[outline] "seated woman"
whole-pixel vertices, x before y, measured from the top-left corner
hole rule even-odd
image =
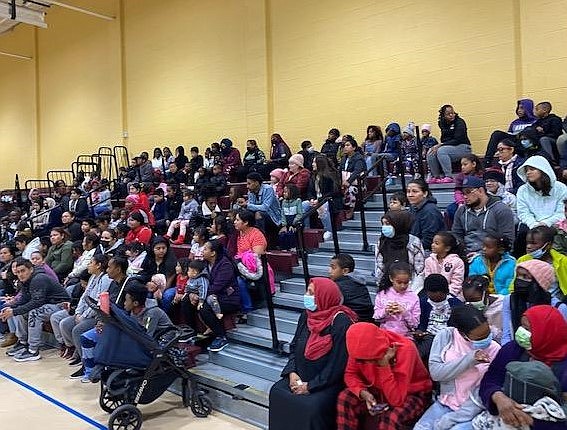
[[[471,153],[471,144],[467,132],[467,126],[464,120],[456,113],[451,105],[443,105],[439,111],[439,116],[438,125],[441,131],[440,143],[432,147],[427,154],[427,160],[431,173],[430,183],[452,183],[452,162],[459,160],[464,156]]]
[[[288,165],[288,161],[292,154],[290,149],[286,142],[283,139],[280,134],[275,133],[272,134],[270,139],[271,143],[270,158],[266,171],[271,171],[277,168],[284,168]]]
[[[526,310],[535,305],[551,305],[556,307],[567,321],[567,304],[552,296],[550,291],[556,280],[553,267],[549,264],[539,260],[533,259],[518,264],[516,271],[516,276],[513,293],[504,298],[502,310],[502,320],[503,328],[502,343],[503,345],[511,341],[515,332],[521,324],[521,317]]]
[[[478,396],[477,390],[481,380],[488,368],[488,364],[492,361],[500,349],[499,345],[493,340],[489,325],[486,318],[482,312],[470,305],[454,308],[448,322],[449,327],[439,332],[434,338],[429,360],[429,369],[432,379],[440,383],[439,395],[436,401],[425,413],[415,425],[414,430],[472,430],[471,420],[482,410],[473,400]]]
[[[521,323],[514,335],[515,340],[503,346],[490,365],[481,382],[479,392],[482,402],[487,409],[489,414],[499,417],[506,424],[513,427],[527,426],[534,430],[565,430],[565,422],[545,422],[534,418],[522,410],[517,401],[510,398],[505,389],[505,381],[508,364],[513,361],[527,362],[533,360],[539,361],[550,367],[560,384],[564,403],[567,396],[567,342],[567,324],[559,312],[550,305],[540,305],[528,309],[521,317]]]
[[[343,177],[342,184],[345,195],[345,206],[349,208],[347,215],[347,219],[351,219],[353,217],[358,191],[359,182],[358,178],[360,174],[366,170],[366,163],[364,157],[361,153],[357,142],[352,136],[348,135],[343,137],[344,142],[343,156],[340,162],[340,169]]]
[[[484,313],[490,326],[494,340],[501,344],[502,334],[502,312],[503,296],[488,294],[490,280],[488,276],[484,275],[474,275],[465,279],[462,289],[464,297],[466,303],[471,305]]]
[[[353,430],[361,428],[360,425],[366,421],[372,420],[372,428],[382,430],[396,430],[410,428],[430,404],[432,385],[429,375],[412,341],[404,336],[382,329],[371,323],[356,323],[347,332],[346,341],[349,358],[344,375],[347,388],[341,392],[337,401],[337,430]]]
[[[285,186],[291,184],[297,186],[302,200],[306,200],[308,185],[311,177],[309,170],[304,165],[304,160],[302,154],[294,154],[289,159],[289,169],[277,184],[276,189],[276,194],[280,200],[283,196],[283,191]]]
[[[249,139],[246,143],[246,152],[243,157],[242,162],[243,165],[236,170],[237,182],[245,182],[247,174],[251,172],[258,172],[264,176],[265,165],[266,158],[264,153],[258,146],[257,140]]]
[[[51,246],[48,251],[47,255],[44,262],[49,265],[61,280],[65,279],[73,267],[72,246],[72,242],[68,240],[68,234],[66,230],[60,227],[57,227],[51,230],[50,236]]]
[[[410,211],[414,216],[414,220],[411,227],[411,234],[421,239],[424,250],[430,251],[434,237],[438,232],[446,229],[442,214],[437,207],[437,201],[433,196],[427,183],[422,179],[414,179],[408,183],[407,190],[407,198],[410,204]]]
[[[356,318],[356,314],[349,308],[341,304],[343,299],[338,286],[329,278],[312,278],[304,298],[305,311],[300,316],[295,334],[291,344],[291,351],[288,363],[282,371],[282,379],[272,386],[270,391],[269,430],[331,430],[336,428],[336,401],[338,393],[344,388],[343,377],[347,359],[347,353],[345,343],[345,334],[348,328]]]

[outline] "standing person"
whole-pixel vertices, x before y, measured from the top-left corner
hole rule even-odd
[[[410,233],[415,236],[420,238],[423,246],[426,251],[430,251],[431,249],[433,238],[439,231],[445,230],[445,226],[442,215],[437,206],[437,201],[432,195],[428,185],[423,179],[414,179],[408,183],[406,194],[410,205],[410,211],[414,216],[414,221],[412,225]]]
[[[537,119],[533,112],[534,106],[533,100],[529,99],[522,99],[517,101],[516,109],[515,112],[518,117],[510,123],[507,133],[499,130],[492,132],[489,140],[484,158],[485,166],[487,168],[492,166],[498,143],[505,139],[515,140],[519,135],[519,133],[527,127],[533,124]]]
[[[528,403],[522,399],[512,400],[505,392],[506,367],[512,361],[525,361],[536,360],[548,366],[553,373],[560,382],[560,391],[564,394],[567,390],[567,344],[565,340],[567,336],[567,324],[558,311],[551,306],[543,305],[528,309],[521,317],[521,324],[515,332],[515,340],[503,346],[490,365],[481,382],[479,392],[483,404],[489,414],[501,418],[504,424],[513,427],[525,426],[535,430],[565,430],[565,422],[547,422],[536,419],[524,412],[518,403]],[[553,387],[549,387],[549,391],[553,391]]]
[[[338,140],[339,140],[340,136],[340,132],[337,128],[333,128],[329,130],[327,139],[326,139],[321,148],[321,154],[325,155],[336,168],[338,165],[338,153],[340,144]]]
[[[467,126],[464,120],[456,113],[451,105],[443,105],[439,111],[439,116],[438,125],[441,131],[440,144],[433,146],[429,151],[427,155],[427,160],[431,173],[430,183],[450,183],[454,182],[452,175],[452,162],[460,159],[464,156],[471,153],[471,144],[467,134]]]
[[[359,188],[361,184],[359,177],[360,174],[366,170],[366,164],[363,156],[359,150],[358,144],[352,136],[347,135],[343,137],[345,139],[343,151],[343,156],[340,163],[340,168],[342,175],[342,184],[345,195],[345,206],[349,208],[346,217],[348,220],[353,218],[356,202],[358,198]]]
[[[356,314],[342,303],[343,298],[337,285],[331,279],[315,277],[311,281],[304,297],[305,311],[301,314],[294,337],[290,345],[291,351],[289,359],[281,374],[282,379],[274,384],[270,391],[269,430],[330,430],[335,428],[337,394],[344,388],[343,377],[347,359],[347,350],[345,344],[345,335],[349,327],[356,319]]]
[[[428,373],[420,358],[414,343],[408,338],[368,323],[361,322],[349,327],[346,336],[346,342],[349,357],[344,376],[347,388],[341,392],[337,401],[337,430],[358,430],[361,424],[371,420],[372,428],[382,430],[398,430],[412,427],[415,422],[422,414],[430,403],[432,384]]]
[[[437,399],[414,426],[414,430],[450,429],[455,430],[473,430],[471,420],[482,410],[477,404],[480,403],[477,393],[478,386],[489,365],[500,350],[500,346],[493,340],[489,325],[483,313],[470,305],[464,305],[453,309],[448,322],[449,327],[439,332],[434,338],[429,359],[429,369],[432,379],[440,383],[439,395]]]

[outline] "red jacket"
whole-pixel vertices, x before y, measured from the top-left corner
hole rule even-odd
[[[145,226],[141,226],[133,230],[130,230],[125,238],[125,243],[128,244],[134,242],[140,242],[148,246],[153,236],[153,233],[151,229]]]
[[[302,200],[306,200],[307,190],[310,178],[310,174],[309,170],[305,168],[301,168],[295,175],[291,171],[287,171],[282,178],[277,184],[276,195],[277,193],[278,198],[282,198],[285,185],[290,184],[297,186]]]
[[[410,339],[392,332],[381,329],[370,323],[357,323],[352,326],[347,333],[347,346],[349,357],[345,373],[345,384],[352,393],[359,397],[361,390],[372,387],[382,393],[384,401],[393,407],[400,407],[404,405],[408,394],[432,391],[432,384],[429,374],[421,360],[416,347]],[[356,359],[379,359],[383,357],[386,349],[394,344],[398,345],[395,359],[390,366],[381,367],[372,362],[361,362]]]

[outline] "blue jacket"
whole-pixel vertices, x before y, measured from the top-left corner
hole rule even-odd
[[[262,184],[257,194],[252,192],[248,192],[248,200],[247,209],[248,209],[254,212],[259,211],[266,213],[277,226],[281,225],[281,211],[279,202],[271,185],[266,184]]]
[[[414,215],[414,221],[410,233],[415,236],[421,239],[424,249],[431,250],[431,246],[433,238],[438,231],[446,230],[442,214],[437,207],[437,200],[432,196],[428,196],[419,206],[413,206],[409,209]]]
[[[516,259],[506,252],[498,263],[495,269],[492,281],[494,286],[495,294],[504,295],[510,294],[511,287],[515,277]],[[478,275],[489,275],[488,265],[482,254],[477,254],[472,260],[469,267],[469,276]]]
[[[397,157],[399,155],[399,151],[401,139],[401,135],[400,128],[399,124],[395,123],[392,123],[387,126],[386,131],[386,136],[384,142],[384,148],[382,152],[387,153],[393,154]],[[392,136],[388,136],[387,133],[392,130],[395,134]]]

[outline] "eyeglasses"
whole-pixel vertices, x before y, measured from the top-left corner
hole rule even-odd
[[[468,195],[469,195],[475,191],[479,189],[477,188],[465,188],[467,189],[463,189],[463,194]]]

